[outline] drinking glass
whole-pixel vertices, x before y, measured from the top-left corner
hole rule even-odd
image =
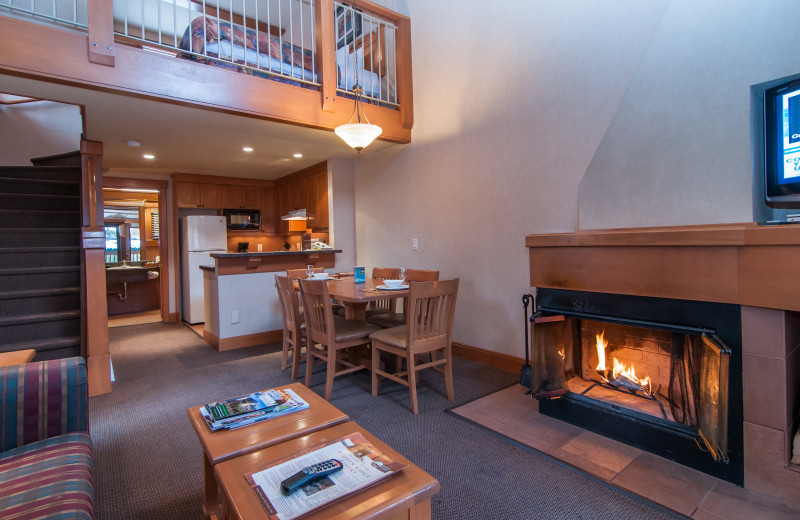
[[[314,266],[312,265],[307,265],[306,269],[307,277],[308,279],[313,278],[314,270]]]
[[[400,267],[399,268],[398,273],[399,279],[405,280],[406,276],[406,268],[402,266]]]

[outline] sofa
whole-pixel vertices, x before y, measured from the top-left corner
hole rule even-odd
[[[0,422],[0,519],[13,519],[52,518],[93,519],[93,454],[88,422],[88,403],[86,365],[81,357],[36,362],[0,368],[0,403],[1,407]]]

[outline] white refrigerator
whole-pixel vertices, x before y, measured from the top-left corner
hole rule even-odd
[[[214,267],[215,261],[210,255],[214,253],[227,253],[227,233],[226,218],[218,216],[186,216],[181,219],[181,273],[182,319],[191,324],[204,323],[204,291],[203,274],[200,265]]]

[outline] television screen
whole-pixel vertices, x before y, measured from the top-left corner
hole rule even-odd
[[[800,208],[800,80],[793,80],[765,91],[764,99],[765,139],[765,186],[767,205],[779,208]]]

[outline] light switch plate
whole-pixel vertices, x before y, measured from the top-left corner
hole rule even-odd
[[[239,311],[240,310],[233,310],[231,313],[231,323],[235,324],[240,322]]]
[[[418,239],[417,238],[413,238],[412,241],[412,250],[414,250],[415,251],[419,249],[418,243]]]

